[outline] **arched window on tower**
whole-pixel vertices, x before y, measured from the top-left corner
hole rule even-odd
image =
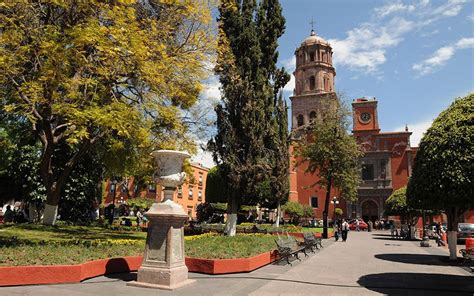
[[[309,79],[310,90],[314,90],[316,85],[315,77],[313,76],[312,75]]]
[[[315,111],[311,111],[309,114],[310,122],[313,122],[316,118],[316,113]]]
[[[327,76],[326,75],[323,79],[323,89],[324,91],[328,91],[329,89],[328,80],[329,80]]]
[[[298,114],[300,115],[297,115],[297,126],[299,127],[304,125],[304,118],[302,114]]]
[[[315,52],[314,51],[310,51],[309,54],[309,60],[311,61],[315,61]]]

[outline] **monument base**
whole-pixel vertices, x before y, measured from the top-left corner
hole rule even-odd
[[[162,289],[171,290],[175,289],[194,282],[194,280],[188,280],[188,270],[186,266],[182,266],[173,268],[161,267],[143,266],[139,268],[138,272],[137,281],[128,283],[128,285]]]
[[[142,282],[132,281],[127,283],[127,285],[132,286],[138,287],[149,288],[167,290],[173,290],[193,283],[197,280],[188,279],[180,283],[173,285],[164,285],[154,284]]]

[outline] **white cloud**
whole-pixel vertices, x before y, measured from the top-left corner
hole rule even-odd
[[[380,67],[387,62],[387,53],[390,49],[399,45],[404,39],[406,34],[417,31],[430,24],[441,19],[451,17],[458,15],[468,0],[450,0],[440,5],[433,4],[428,0],[424,0],[410,4],[405,4],[401,1],[391,3],[375,8],[373,11],[374,18],[370,21],[361,24],[347,32],[347,37],[342,39],[335,39],[329,40],[334,50],[334,64],[347,67],[352,70],[380,76],[381,72]],[[425,36],[436,34],[436,30],[430,33],[420,32],[421,35],[425,34]]]
[[[217,77],[218,76],[213,75],[208,78],[206,82],[203,83],[203,90],[201,93],[201,97],[208,99],[215,102],[216,101],[220,100],[221,96],[220,89],[219,90],[220,84],[220,83]]]
[[[381,27],[380,24],[366,23],[347,32],[347,37],[341,40],[335,39],[329,40],[334,50],[334,63],[337,65],[347,66],[351,69],[361,71],[372,73],[377,72],[379,66],[386,62],[386,52],[388,48],[396,46],[403,40],[402,36],[413,28],[414,22],[399,17],[395,17]]]
[[[440,15],[448,17],[457,16],[463,7],[463,4],[467,2],[467,0],[450,0],[445,4],[440,6],[433,10],[432,14],[435,15]]]
[[[443,66],[448,61],[453,57],[457,50],[463,49],[470,48],[474,47],[474,38],[463,38],[454,44],[449,46],[441,47],[428,58],[424,60],[419,63],[415,63],[411,68],[416,71],[421,76],[434,72]]]
[[[433,120],[428,120],[426,121],[418,122],[410,124],[407,124],[409,131],[413,133],[412,134],[410,139],[410,143],[412,147],[416,147],[418,146],[421,139],[426,132],[429,127],[431,127]],[[395,130],[404,130],[405,126],[401,127],[399,127]]]
[[[413,5],[406,5],[400,2],[396,3],[393,3],[385,5],[381,7],[375,8],[374,11],[377,15],[377,16],[382,18],[391,14],[397,13],[400,12],[411,12],[415,10],[415,6]]]
[[[205,151],[200,147],[197,154],[191,157],[191,161],[194,162],[201,163],[204,167],[211,168],[216,165],[214,162],[211,152]],[[200,144],[204,144],[204,142],[200,141]]]
[[[295,70],[296,64],[296,57],[294,56],[290,57],[292,58],[286,59],[280,62],[283,67],[285,67],[285,68],[290,75],[290,79],[283,89],[284,92],[288,92],[293,93],[293,91],[295,87],[295,78],[292,72]]]
[[[474,13],[472,14],[468,16],[467,15],[468,20],[469,20],[473,22],[474,22]]]
[[[290,71],[294,71],[294,70],[296,66],[296,58],[297,57],[293,56],[289,59],[284,60],[280,63],[284,66],[286,70]]]
[[[462,49],[467,48],[474,47],[474,38],[462,38],[456,43],[456,47],[460,49]]]

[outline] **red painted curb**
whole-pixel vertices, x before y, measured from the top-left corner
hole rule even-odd
[[[230,273],[249,272],[266,265],[276,260],[277,258],[276,254],[273,250],[272,252],[267,252],[262,254],[247,258],[221,259],[208,259],[194,258],[186,257],[185,261],[189,271],[210,274],[225,274]]]
[[[41,284],[76,283],[83,280],[107,274],[134,271],[138,270],[141,265],[143,258],[142,256],[131,256],[127,257],[97,260],[75,265],[27,266],[0,267],[0,286],[30,285]],[[203,259],[186,257],[185,262],[189,271],[210,274],[219,274],[245,272],[249,272],[266,265],[276,260],[277,256],[274,252],[267,252],[256,256],[247,258],[225,259]]]
[[[135,271],[142,265],[143,256],[128,256],[126,257],[96,260],[76,265],[50,265],[0,267],[0,286],[30,285],[37,284],[45,284],[76,283],[86,279],[108,274],[124,272]],[[246,258],[224,259],[205,259],[186,257],[185,262],[189,271],[210,274],[223,274],[230,273],[249,272],[269,264],[277,259],[277,255],[275,251],[271,251],[252,257]],[[290,233],[288,234],[299,238],[303,238],[303,233]],[[320,237],[320,234],[316,234],[315,237]]]
[[[24,285],[41,284],[47,284],[70,283],[79,282],[85,279],[111,273],[125,272],[130,271],[137,270],[141,264],[142,260],[142,256],[130,256],[126,257],[97,260],[75,265],[60,265],[46,266],[42,265],[36,266],[26,266],[0,267],[0,286]]]

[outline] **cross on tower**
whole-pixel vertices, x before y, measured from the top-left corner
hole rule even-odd
[[[311,30],[314,31],[314,26],[315,22],[314,21],[312,17],[311,22],[309,22],[311,25]]]

